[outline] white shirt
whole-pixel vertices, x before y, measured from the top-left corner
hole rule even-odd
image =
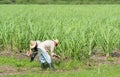
[[[43,52],[47,52],[50,51],[52,56],[56,54],[54,52],[55,44],[53,40],[48,40],[41,42],[37,42],[37,46],[38,44],[37,48],[40,48]]]

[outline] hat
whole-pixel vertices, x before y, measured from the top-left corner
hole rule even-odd
[[[35,47],[36,45],[36,41],[32,41],[31,39],[30,43],[30,47],[31,49]]]
[[[60,40],[56,39],[53,41],[58,44],[60,42],[58,41]]]

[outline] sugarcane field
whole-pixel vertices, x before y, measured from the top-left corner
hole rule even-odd
[[[77,4],[74,1],[69,3],[63,3],[67,0],[55,0],[57,3],[53,3],[49,0],[44,0],[42,4],[42,0],[40,4],[32,3],[26,3],[22,2],[17,4],[17,1],[18,0],[13,0],[13,2],[16,1],[16,3],[10,3],[11,0],[7,3],[3,4],[1,2],[6,0],[0,0],[0,11],[0,77],[57,77],[120,77],[120,9],[119,0],[117,3],[119,4],[98,4],[99,2],[94,4],[94,2],[90,4],[86,4],[87,2],[83,4]],[[44,1],[49,1],[48,4]]]

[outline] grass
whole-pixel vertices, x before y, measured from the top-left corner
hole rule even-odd
[[[16,67],[18,69],[27,68],[28,69],[36,67],[41,69],[40,66],[41,66],[38,60],[36,61],[30,62],[28,58],[21,59],[19,58],[20,59],[13,57],[15,56],[11,57],[7,58],[9,57],[0,57],[0,66],[6,65]],[[58,64],[58,61],[52,61],[54,62],[54,66],[59,69],[63,69],[70,70],[75,68],[79,68],[79,65],[80,67],[82,63],[76,60],[74,62],[73,60],[63,61],[61,59],[61,62],[60,60]]]
[[[54,72],[46,74],[48,75],[44,74],[38,74],[34,73],[36,74],[31,74],[23,75],[24,77],[28,76],[32,76],[31,77],[35,75],[37,77],[37,76],[48,77],[57,77],[55,76],[60,77],[119,77],[120,76],[119,71],[120,71],[119,67],[115,66],[109,67],[111,66],[101,66],[95,69],[90,70],[86,70],[82,69],[78,71],[72,71],[61,73],[55,72],[54,74]]]
[[[28,59],[24,59],[20,60],[15,58],[16,57],[8,57],[10,58],[6,57],[1,57],[0,60],[0,65],[8,65],[16,67],[30,67],[39,66],[39,63],[38,62],[34,62],[30,63]]]
[[[27,76],[32,77],[36,77],[40,76],[45,77],[57,77],[55,76],[60,77],[81,77],[79,76],[84,77],[119,77],[120,75],[119,73],[120,69],[119,70],[120,66],[114,66],[106,65],[102,65],[98,67],[93,69],[88,69],[90,70],[86,69],[73,70],[63,71],[64,72],[58,71],[42,71],[38,70],[33,72],[28,72],[24,74],[18,74],[14,75],[2,76],[3,77],[22,77],[20,76],[25,77],[29,77]]]
[[[118,65],[107,64],[103,64],[95,65],[94,67],[94,63],[90,66],[86,65],[86,62],[92,62],[88,60],[86,61],[82,61],[84,62],[70,60],[68,61],[63,61],[60,65],[54,64],[55,66],[58,70],[56,71],[50,71],[49,69],[45,71],[41,71],[40,65],[38,61],[30,62],[29,62],[28,58],[18,59],[13,56],[14,57],[8,57],[10,58],[2,56],[0,58],[0,64],[1,68],[3,66],[8,66],[7,69],[12,69],[15,69],[16,71],[17,72],[12,72],[12,75],[9,75],[9,73],[6,73],[6,75],[2,75],[1,77],[22,77],[20,76],[25,77],[36,77],[40,76],[45,77],[57,77],[55,76],[60,77],[118,77],[120,76],[119,72],[120,70],[120,66]],[[1,74],[2,74],[3,71],[4,73],[6,68],[0,70]],[[8,67],[13,67],[11,68]],[[17,73],[19,74],[16,74]]]

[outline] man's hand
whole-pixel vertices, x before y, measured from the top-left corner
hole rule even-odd
[[[58,55],[53,55],[52,57],[59,59],[60,59],[60,56]]]

